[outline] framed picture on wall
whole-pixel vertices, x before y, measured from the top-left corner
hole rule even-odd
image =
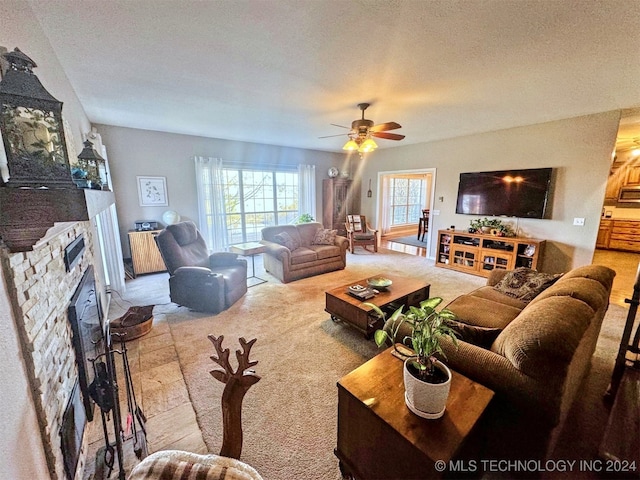
[[[137,180],[140,206],[168,206],[168,201],[166,185],[166,177],[154,176],[137,176]]]

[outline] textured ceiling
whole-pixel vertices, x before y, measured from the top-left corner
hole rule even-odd
[[[404,127],[393,132],[407,135],[404,141],[378,140],[380,148],[410,144],[624,108],[640,107],[640,0],[433,1],[291,0],[188,1],[148,0],[101,1],[69,0],[28,0],[92,122],[97,123],[339,152],[348,131],[330,124],[348,125],[360,116],[357,103],[371,102],[366,117],[377,123],[396,121]],[[321,139],[317,137],[341,133],[346,135]]]

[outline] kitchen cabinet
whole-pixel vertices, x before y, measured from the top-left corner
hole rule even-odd
[[[611,167],[609,176],[607,181],[605,193],[604,205],[615,205],[618,200],[620,190],[624,183],[626,170],[623,167],[621,163],[614,163]]]
[[[612,223],[608,245],[608,249],[636,252],[640,252],[640,220],[622,220],[614,219]]]
[[[632,164],[625,167],[625,174],[624,187],[636,187],[640,186],[640,165],[636,165]]]
[[[611,231],[613,226],[613,220],[607,219],[602,219],[600,224],[596,241],[596,248],[608,249],[611,235]]]
[[[611,165],[609,176],[606,185],[604,205],[616,205],[618,202],[621,189],[625,187],[640,187],[640,164],[629,163],[617,161]]]

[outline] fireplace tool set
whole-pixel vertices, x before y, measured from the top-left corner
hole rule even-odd
[[[105,444],[96,455],[95,478],[108,478],[113,470],[116,455],[118,459],[119,470],[118,478],[124,480],[125,476],[123,445],[125,441],[132,440],[134,453],[138,459],[143,459],[148,455],[145,424],[146,418],[136,399],[128,358],[126,343],[123,335],[114,333],[106,337],[119,338],[121,346],[120,350],[112,348],[111,341],[107,342],[109,346],[107,351],[93,359],[89,359],[93,366],[94,372],[94,380],[89,387],[89,393],[100,409]],[[115,354],[119,354],[122,359],[125,381],[127,404],[127,413],[124,426],[120,408],[119,395],[115,363]],[[112,416],[115,441],[111,442],[108,421],[111,414]]]

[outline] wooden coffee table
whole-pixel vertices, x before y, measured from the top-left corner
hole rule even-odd
[[[342,378],[338,383],[338,427],[336,455],[340,462],[340,468],[345,476],[353,475],[357,479],[414,479],[437,478],[447,473],[450,460],[458,458],[466,442],[471,442],[470,434],[494,395],[493,391],[456,372],[452,372],[453,378],[444,416],[435,420],[424,419],[410,412],[405,403],[403,379],[403,361],[393,356],[391,347]],[[441,465],[446,465],[444,473]]]
[[[364,305],[363,301],[351,296],[347,291],[349,286],[357,284],[367,286],[367,278],[382,277],[390,279],[393,283],[386,291],[382,291],[374,297],[365,301],[373,304],[383,309],[388,306],[397,308],[401,305],[410,306],[416,306],[422,301],[429,298],[430,285],[421,280],[396,276],[394,275],[378,274],[334,288],[325,292],[326,296],[326,310],[334,321],[341,320],[360,330],[369,338],[374,331],[382,326],[382,321],[375,313],[371,307]]]

